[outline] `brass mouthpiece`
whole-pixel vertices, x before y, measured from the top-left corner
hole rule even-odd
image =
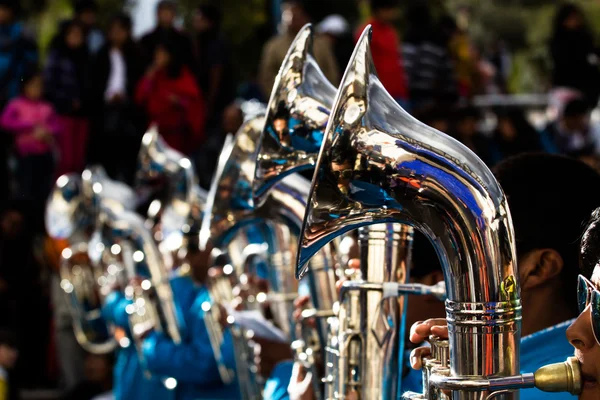
[[[546,392],[568,392],[574,395],[580,394],[582,388],[581,371],[579,361],[574,357],[569,357],[566,361],[559,363],[551,364],[541,367],[534,373],[535,387]]]

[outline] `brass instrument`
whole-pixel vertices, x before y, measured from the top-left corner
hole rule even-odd
[[[243,249],[253,243],[266,243],[266,278],[269,284],[269,292],[261,295],[262,299],[267,301],[275,324],[292,340],[294,332],[291,327],[291,317],[293,310],[293,301],[297,296],[297,284],[290,269],[290,263],[296,253],[296,234],[293,229],[300,226],[303,216],[308,186],[308,181],[298,176],[290,176],[275,186],[261,206],[255,207],[252,195],[252,184],[256,162],[256,143],[264,125],[262,115],[247,121],[237,133],[233,141],[229,140],[223,150],[208,198],[206,211],[201,231],[201,242],[205,245],[209,238],[215,246],[226,252],[231,260],[230,264],[236,273],[229,276],[240,278],[245,275],[244,267]],[[258,378],[249,380],[251,387],[241,388],[242,392],[260,396],[261,388],[251,382],[260,382]],[[243,309],[251,309],[256,307],[256,296],[249,296],[244,299]],[[255,370],[256,366],[249,363],[235,366],[238,370],[249,371]],[[232,290],[244,283],[234,282]],[[239,371],[237,376],[243,376],[248,373]],[[216,303],[221,300],[212,295]],[[243,386],[247,382],[240,382]],[[250,241],[248,235],[253,237]]]
[[[163,264],[163,260],[150,231],[146,228],[143,218],[131,211],[102,206],[100,218],[102,235],[111,246],[111,252],[121,255],[127,278],[127,285],[124,290],[126,296],[132,303],[125,309],[129,315],[130,327],[136,347],[140,350],[143,333],[151,329],[167,334],[175,343],[181,343],[180,323],[166,269]]]
[[[519,355],[521,308],[512,222],[505,196],[491,172],[477,156],[457,141],[419,122],[403,110],[385,90],[377,78],[370,51],[371,26],[365,29],[358,42],[337,94],[315,170],[301,237],[297,274],[300,278],[306,271],[308,259],[333,238],[351,230],[375,224],[401,222],[423,232],[433,244],[440,258],[445,278],[447,300],[446,305],[449,340],[439,342],[440,351],[427,377],[425,394],[406,394],[405,398],[422,398],[483,399],[487,398],[508,399],[518,398],[518,393],[503,390],[532,386],[531,379],[519,375]],[[576,389],[579,378],[575,367],[571,363],[551,380],[571,383],[560,386]],[[370,375],[362,373],[360,383],[364,399],[380,398],[378,393],[368,392]],[[351,318],[353,303],[351,295],[344,310],[344,300],[340,304],[340,331],[344,314]],[[365,365],[374,352],[383,350],[385,341],[359,355]],[[340,357],[350,357],[341,350],[345,332],[338,332]],[[353,323],[361,329],[369,329],[364,318]],[[348,287],[341,299],[352,294]],[[376,310],[361,310],[369,315]]]
[[[309,23],[298,33],[283,62],[275,83],[267,109],[265,125],[258,147],[257,165],[253,183],[254,201],[260,206],[274,184],[292,174],[313,169],[316,161],[335,96],[336,90],[325,78],[312,55],[313,31]],[[327,348],[328,327],[327,320],[334,316],[332,309],[335,299],[335,281],[340,272],[335,273],[336,260],[334,256],[337,250],[325,247],[322,254],[317,254],[310,262],[308,280],[313,308],[303,313],[303,319],[316,317],[318,325],[317,341],[311,329],[302,328],[303,340],[293,344],[298,357],[316,378],[322,374],[315,360],[324,361],[320,349]],[[371,282],[396,282],[417,295],[420,288],[407,285],[412,234],[412,228],[407,226],[390,228],[402,230],[401,239],[393,235],[362,234],[363,250],[362,271]],[[380,359],[378,354],[371,356],[371,365],[385,365],[396,372],[397,353],[402,353],[403,344],[404,318],[399,317],[404,314],[405,302],[402,296],[395,300],[389,299],[387,303],[377,321],[373,320],[372,329],[363,331],[360,340],[371,341],[380,341],[382,336],[391,343],[386,354]],[[358,379],[357,370],[370,375],[373,391],[378,384],[385,391],[383,398],[394,398],[399,390],[397,385],[384,384],[388,375],[387,369],[376,368],[372,370],[363,364],[352,369],[353,379]],[[375,309],[381,296],[379,292],[367,293],[371,288],[366,285],[364,293],[359,295],[369,310]],[[324,390],[316,379],[313,379],[314,392],[320,399]],[[375,323],[384,321],[386,316],[392,322],[390,326],[375,327]],[[376,314],[370,313],[371,318],[376,318]],[[346,369],[342,364],[338,369]],[[392,245],[399,246],[398,250]]]
[[[138,192],[151,192],[145,195],[158,196],[151,204],[149,211],[149,217],[159,218],[159,225],[155,235],[156,240],[164,243],[161,249],[167,262],[167,266],[170,270],[176,267],[172,263],[169,252],[175,251],[181,247],[183,241],[181,235],[189,233],[192,228],[202,218],[201,214],[208,194],[196,184],[196,178],[192,161],[174,149],[168,146],[159,134],[157,126],[153,124],[143,136],[138,159],[138,167],[135,186]]]
[[[103,202],[108,205],[118,203],[122,207],[133,207],[135,200],[133,194],[126,186],[110,180],[101,167],[92,167],[84,171],[81,175],[71,174],[64,175],[58,178],[46,206],[45,220],[48,233],[53,239],[67,239],[70,245],[61,252],[59,273],[63,290],[73,321],[73,327],[76,339],[85,350],[97,354],[109,353],[117,346],[112,334],[113,328],[102,319],[101,308],[109,287],[123,282],[122,269],[118,263],[106,260],[96,259],[92,255],[96,249],[89,248],[88,242],[93,243],[93,233],[97,226],[99,213],[99,204]]]

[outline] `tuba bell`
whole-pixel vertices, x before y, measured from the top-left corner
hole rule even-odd
[[[384,89],[376,74],[370,50],[370,25],[360,37],[337,94],[314,175],[301,238],[297,272],[299,278],[305,273],[307,262],[316,251],[337,236],[353,229],[383,223],[400,222],[420,230],[433,244],[442,264],[446,287],[446,307],[449,341],[437,340],[435,365],[426,379],[426,394],[409,394],[407,398],[448,398],[447,389],[452,399],[481,399],[493,393],[499,399],[517,399],[519,394],[507,390],[497,391],[493,384],[498,382],[498,390],[525,387],[519,374],[519,353],[521,310],[513,227],[506,198],[491,172],[477,156],[456,140],[419,122],[404,111]],[[385,340],[375,348],[353,354],[362,367],[370,368],[369,357],[385,345]],[[369,399],[379,398],[368,385],[368,371],[362,370],[360,383],[362,398]],[[340,357],[347,357],[344,347],[353,343],[339,332]],[[573,381],[578,379],[571,363],[560,379]],[[380,287],[389,296],[394,296],[397,286],[393,284]],[[349,288],[341,294],[340,325],[342,320],[344,297],[352,293]],[[514,382],[512,386],[499,383]]]

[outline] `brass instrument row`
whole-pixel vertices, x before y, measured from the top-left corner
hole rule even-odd
[[[191,161],[167,146],[153,127],[143,138],[135,191],[110,180],[99,167],[88,168],[81,176],[71,175],[60,177],[47,207],[47,225],[51,236],[69,239],[71,246],[63,252],[62,287],[71,304],[76,338],[89,352],[110,352],[117,346],[141,345],[135,340],[151,329],[163,331],[175,342],[181,341],[180,322],[168,280],[171,275],[189,273],[173,254],[189,244],[211,253],[212,266],[207,283],[211,299],[202,304],[205,323],[222,382],[227,383],[237,379],[242,399],[261,399],[265,377],[260,375],[254,360],[253,330],[239,319],[253,311],[276,327],[294,349],[295,361],[304,367],[316,399],[518,399],[518,389],[536,386],[542,390],[579,392],[582,383],[574,360],[530,374],[520,374],[519,359],[521,308],[512,222],[504,193],[485,164],[461,143],[415,120],[394,101],[377,78],[370,51],[370,26],[360,37],[339,88],[333,87],[325,78],[311,53],[313,30],[309,24],[298,33],[282,65],[267,106],[246,112],[244,126],[226,141],[208,194],[196,186]],[[432,295],[445,302],[450,340],[431,337],[432,353],[425,362],[423,393],[404,393],[401,386],[407,294]],[[419,230],[433,243],[442,265],[445,281],[431,287],[409,283],[413,230]],[[134,343],[114,342],[112,327],[102,322],[101,307],[107,295],[116,288],[133,301],[128,311]],[[158,182],[167,186],[166,195],[152,203],[150,215],[145,218],[135,213],[136,204],[150,195]],[[236,358],[234,370],[224,363],[221,348],[226,333],[231,335]],[[309,293],[310,303],[297,319],[293,319],[294,301],[301,293]],[[359,250],[360,269],[346,269],[353,245]],[[199,228],[197,244],[182,239],[193,225]],[[313,173],[312,183],[301,175],[308,171]]]

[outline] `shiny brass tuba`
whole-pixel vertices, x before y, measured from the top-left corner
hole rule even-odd
[[[60,285],[65,295],[72,319],[75,336],[79,344],[87,351],[97,354],[109,353],[117,346],[113,336],[113,328],[102,319],[101,308],[109,286],[116,285],[122,280],[121,269],[114,263],[96,259],[93,255],[95,249],[90,248],[90,244],[96,246],[93,233],[97,227],[100,203],[118,203],[122,206],[131,206],[135,201],[133,194],[126,186],[109,180],[102,167],[93,167],[85,170],[81,175],[69,174],[59,177],[47,203],[45,217],[47,232],[53,239],[66,239],[70,245],[61,252],[59,272],[61,281]]]
[[[407,394],[406,398],[484,399],[493,392],[500,399],[518,398],[518,394],[503,390],[531,386],[534,378],[519,375],[519,355],[521,308],[512,222],[505,196],[491,172],[479,158],[459,142],[417,121],[404,111],[385,90],[376,75],[370,51],[370,25],[360,37],[337,94],[314,175],[301,238],[297,275],[301,277],[311,256],[333,238],[350,230],[381,223],[399,222],[421,230],[433,244],[443,267],[447,294],[446,306],[449,341],[438,341],[434,349],[435,359],[426,380],[425,394]],[[370,357],[386,345],[385,339],[374,348],[359,347],[359,352],[353,352],[354,340],[339,332],[339,357],[356,357],[360,365],[370,368]],[[576,390],[576,366],[570,363],[556,379]],[[380,398],[380,394],[369,387],[369,373],[363,369],[360,380],[362,399]],[[351,312],[352,298],[346,310],[344,305],[352,290],[342,290],[339,315],[340,323]],[[396,284],[380,285],[384,297],[396,296]],[[365,318],[358,324],[366,329]]]
[[[306,25],[297,35],[289,50],[276,79],[267,110],[265,125],[259,146],[255,176],[253,184],[255,202],[260,205],[271,187],[283,178],[292,174],[314,169],[335,95],[337,90],[325,78],[312,55],[313,32],[311,25]],[[304,325],[301,330],[303,342],[293,343],[298,356],[311,371],[316,396],[330,398],[332,377],[342,365],[327,369],[324,381],[329,386],[323,389],[316,378],[323,374],[322,362],[325,357],[321,350],[333,348],[328,342],[333,327],[328,325],[328,319],[334,317],[333,308],[336,299],[335,282],[342,266],[336,261],[337,249],[328,245],[311,259],[307,278],[314,308],[303,311],[302,320],[316,317],[319,330],[315,332]],[[362,269],[365,278],[373,282],[394,282],[403,284],[407,283],[412,239],[412,227],[391,226],[379,226],[376,233],[373,228],[363,228],[361,233]],[[398,353],[403,346],[403,314],[405,305],[403,298],[385,300],[385,307],[377,307],[382,302],[380,292],[374,292],[369,285],[363,294],[354,293],[370,304],[365,309],[382,311],[378,314],[371,313],[371,329],[353,337],[366,342],[365,347],[375,347],[370,342],[379,342],[385,338],[390,344],[380,359],[380,352],[373,353],[371,364],[388,367],[372,371],[373,379],[381,382],[389,369],[397,372]],[[384,398],[393,398],[398,386],[387,383]],[[349,373],[356,379],[358,370],[363,368],[357,365]],[[382,322],[388,319],[393,323]]]
[[[289,227],[299,227],[303,217],[308,186],[308,182],[300,177],[292,176],[276,185],[260,207],[255,207],[252,195],[252,184],[256,162],[256,144],[263,127],[263,115],[248,120],[237,133],[233,141],[228,141],[221,154],[219,163],[208,198],[206,211],[201,231],[201,242],[205,243],[210,239],[214,246],[227,253],[230,260],[222,274],[215,274],[231,284],[231,291],[237,291],[252,274],[244,267],[249,265],[244,256],[244,248],[254,243],[266,243],[264,258],[266,262],[262,277],[268,281],[269,292],[242,297],[243,309],[256,309],[256,302],[268,302],[274,324],[292,340],[291,318],[294,300],[297,296],[298,283],[293,278],[293,270],[290,266],[297,251],[297,232]],[[241,390],[249,398],[260,397],[261,388],[253,360],[237,360],[238,377],[251,375],[255,378],[244,380],[240,378]],[[245,331],[233,323],[232,330],[235,345],[247,346],[247,336],[252,332]],[[237,354],[253,354],[249,349],[236,349]],[[222,300],[211,291],[214,302]],[[214,282],[209,286],[218,286]]]

